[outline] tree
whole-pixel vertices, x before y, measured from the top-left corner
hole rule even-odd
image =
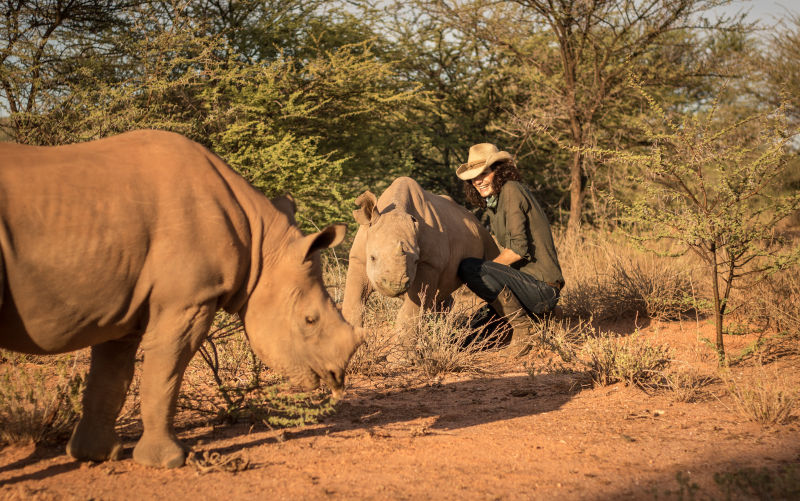
[[[586,148],[596,145],[607,146],[608,140],[619,139],[613,128],[626,121],[623,117],[632,115],[634,101],[627,97],[626,77],[628,70],[636,73],[648,87],[656,87],[686,96],[699,86],[703,78],[729,73],[719,49],[730,50],[736,43],[721,44],[709,34],[713,30],[734,43],[746,27],[732,18],[721,18],[712,23],[701,19],[700,15],[711,8],[729,4],[730,0],[517,0],[501,2],[451,0],[442,2],[445,14],[457,25],[503,50],[515,63],[508,67],[514,72],[516,85],[526,88],[528,96],[524,103],[510,110],[509,120],[498,125],[519,143],[537,147],[545,134],[569,152],[567,173],[569,197],[568,228],[572,234],[579,229],[583,216],[586,187],[592,173],[591,157],[585,155]],[[696,28],[702,28],[705,37],[692,35]]]
[[[288,191],[296,195],[305,226],[350,218],[347,200],[355,189],[344,174],[349,165],[360,162],[355,171],[375,166],[376,151],[349,142],[349,137],[360,137],[365,144],[403,101],[413,99],[415,93],[396,87],[391,64],[375,54],[369,32],[362,29],[351,15],[334,16],[333,2],[316,2],[310,11],[303,2],[214,2],[202,0],[173,0],[119,5],[113,14],[120,22],[100,33],[85,34],[83,26],[61,33],[58,45],[77,48],[87,36],[97,41],[75,56],[61,58],[54,50],[47,63],[53,74],[62,75],[57,86],[38,84],[33,59],[22,57],[24,45],[11,47],[9,59],[17,65],[2,74],[15,76],[9,81],[15,96],[27,93],[30,88],[40,89],[37,105],[27,112],[11,109],[9,129],[16,141],[34,144],[58,144],[88,140],[138,128],[155,128],[177,131],[215,150],[270,197]],[[17,38],[15,22],[4,24],[2,36],[12,41]],[[275,19],[287,19],[293,23],[281,24]]]
[[[639,196],[629,203],[616,199],[622,207],[625,223],[636,230],[630,234],[645,249],[663,254],[664,250],[657,243],[665,240],[679,243],[679,248],[670,255],[694,252],[705,265],[712,288],[717,351],[721,365],[725,361],[724,322],[731,293],[747,276],[758,280],[776,271],[795,265],[800,259],[800,249],[789,247],[774,230],[777,223],[800,207],[800,192],[780,193],[780,181],[787,167],[786,147],[794,136],[787,127],[786,116],[783,108],[753,115],[735,122],[716,120],[717,104],[702,113],[671,116],[635,82],[634,87],[645,97],[658,118],[655,122],[644,120],[640,123],[649,143],[649,150],[641,154],[593,150],[606,155],[614,163],[627,165],[639,171]]]
[[[6,111],[11,117],[10,121],[0,124],[6,134],[17,140],[16,130],[26,127],[25,121],[50,107],[68,91],[69,80],[75,76],[70,70],[81,64],[98,48],[107,47],[105,38],[108,33],[128,24],[123,13],[143,2],[135,0],[113,0],[109,1],[91,0],[22,0],[4,2],[0,17],[0,87],[2,94],[0,101],[0,113]]]
[[[776,105],[782,101],[786,102],[788,106],[787,110],[794,123],[800,123],[800,15],[796,14],[781,21],[778,27],[768,39],[763,50],[757,54],[755,67],[763,72],[763,79],[757,79],[751,89],[762,101]]]

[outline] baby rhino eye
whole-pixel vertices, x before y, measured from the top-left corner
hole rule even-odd
[[[305,317],[305,321],[307,325],[312,325],[316,323],[318,319],[316,316],[310,316],[310,315]]]

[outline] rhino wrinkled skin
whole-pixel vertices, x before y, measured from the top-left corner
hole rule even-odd
[[[342,242],[345,225],[335,225],[305,237],[294,224],[294,202],[288,197],[267,199],[209,150],[177,134],[157,131],[138,131],[92,142],[54,147],[34,147],[0,142],[0,348],[35,354],[61,353],[91,346],[91,362],[83,403],[83,412],[66,449],[74,458],[97,461],[118,458],[122,447],[113,427],[132,379],[137,347],[144,351],[141,387],[142,436],[132,453],[135,460],[146,465],[174,467],[184,463],[185,453],[172,428],[179,387],[186,366],[207,335],[218,308],[240,315],[250,344],[259,357],[307,389],[318,387],[320,378],[338,394],[342,391],[346,364],[360,341],[360,334],[344,321],[322,284],[319,250]]]
[[[424,190],[412,178],[400,177],[393,182],[378,199],[368,190],[355,200],[361,206],[352,213],[359,225],[350,254],[343,305],[343,313],[346,321],[355,326],[361,326],[363,322],[363,305],[373,290],[390,297],[406,295],[397,320],[406,321],[418,315],[420,308],[428,309],[453,302],[451,295],[462,283],[456,274],[460,260],[469,257],[492,259],[499,253],[494,240],[473,214],[446,196],[437,195]]]

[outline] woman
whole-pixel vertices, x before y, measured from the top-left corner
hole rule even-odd
[[[476,258],[467,258],[460,262],[458,273],[464,283],[499,315],[506,317],[513,330],[510,346],[523,349],[530,325],[529,316],[540,316],[551,311],[556,305],[564,282],[549,223],[543,211],[527,187],[520,183],[520,175],[510,154],[489,143],[481,143],[470,147],[467,163],[459,166],[455,174],[463,180],[467,200],[474,205],[485,208],[484,219],[502,251],[492,262]]]

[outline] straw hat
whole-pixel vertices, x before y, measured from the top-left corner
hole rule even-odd
[[[480,143],[470,147],[468,157],[468,162],[459,166],[456,171],[456,175],[463,180],[470,180],[476,177],[482,173],[495,163],[499,161],[512,159],[511,154],[505,151],[499,151],[495,145],[490,143]]]

